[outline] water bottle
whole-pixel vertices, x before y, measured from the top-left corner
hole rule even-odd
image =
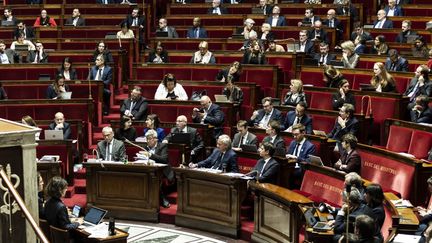
[[[116,234],[115,229],[115,219],[111,217],[109,221],[109,228],[108,226],[109,235],[112,236]]]

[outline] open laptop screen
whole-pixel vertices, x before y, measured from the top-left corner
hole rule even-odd
[[[104,217],[106,215],[107,211],[96,207],[92,207],[88,212],[84,218],[84,221],[96,225],[100,223]]]

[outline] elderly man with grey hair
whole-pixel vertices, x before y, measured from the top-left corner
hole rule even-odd
[[[232,150],[231,145],[231,140],[229,136],[225,134],[218,137],[217,144],[217,148],[215,148],[210,156],[206,159],[195,164],[190,162],[189,167],[194,168],[198,167],[199,168],[203,167],[204,168],[208,168],[220,170],[224,172],[239,172],[236,153]]]
[[[102,133],[104,138],[104,140],[99,142],[97,145],[98,158],[100,158],[106,161],[123,161],[125,158],[126,150],[123,142],[114,138],[114,133],[112,128],[108,126],[107,126],[102,129]]]
[[[216,60],[213,54],[213,53],[208,50],[208,42],[206,41],[201,41],[199,45],[199,51],[194,52],[194,53],[190,61],[190,63],[197,64],[215,64],[216,62]]]
[[[202,96],[200,100],[200,103],[201,107],[199,108],[194,108],[193,111],[192,117],[194,122],[196,123],[207,124],[214,126],[214,137],[217,138],[221,133],[222,135],[222,128],[224,121],[224,114],[221,109],[218,105],[212,103],[210,97],[206,96]]]
[[[208,9],[207,13],[210,14],[222,15],[223,14],[228,14],[228,12],[226,8],[221,5],[221,0],[213,0],[212,2],[212,6]]]

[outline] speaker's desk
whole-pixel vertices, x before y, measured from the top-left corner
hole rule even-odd
[[[131,163],[125,164],[118,162],[98,163],[88,162],[83,164],[86,169],[87,189],[87,207],[96,206],[108,210],[107,217],[111,217],[124,219],[157,222],[159,221],[159,196],[162,172],[166,165],[154,165],[150,166],[142,163]]]

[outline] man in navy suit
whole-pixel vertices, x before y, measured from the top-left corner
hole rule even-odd
[[[321,42],[320,45],[320,53],[315,54],[314,59],[320,64],[318,65],[322,65],[324,64],[329,65],[331,61],[336,59],[336,56],[333,54],[329,53],[329,47],[328,43],[324,42]]]
[[[299,33],[299,50],[296,51],[299,52],[303,52],[307,55],[311,57],[313,57],[315,53],[314,48],[314,43],[309,39],[308,38],[308,31],[306,30],[301,30]]]
[[[133,120],[146,120],[147,114],[147,102],[144,97],[142,97],[141,87],[137,86],[135,86],[131,92],[130,97],[129,99],[124,100],[122,105],[120,109],[121,114],[120,118],[124,116],[128,116],[129,117]]]
[[[284,152],[285,150],[285,142],[282,136],[280,136],[281,126],[279,122],[275,120],[271,120],[273,121],[270,121],[269,126],[266,130],[266,132],[267,136],[263,138],[262,143],[267,143],[265,142],[272,143],[275,149],[283,149]]]
[[[343,26],[340,20],[335,17],[336,15],[336,11],[333,9],[329,9],[327,12],[327,19],[325,19],[322,23],[326,26],[330,28],[334,28],[336,31],[336,44],[340,42],[341,39],[342,41],[343,30]]]
[[[279,168],[280,166],[278,162],[272,157],[275,151],[274,146],[270,143],[263,143],[258,150],[261,159],[259,159],[254,167],[248,175],[253,176],[255,180],[261,183],[268,183],[277,184],[278,178]]]
[[[187,38],[207,38],[207,32],[205,28],[201,27],[201,20],[199,17],[195,17],[193,20],[193,27],[189,28],[187,32]]]
[[[235,134],[233,138],[232,146],[234,151],[241,151],[241,145],[245,144],[248,145],[257,145],[257,139],[256,135],[248,131],[247,121],[243,120],[239,120],[237,124],[237,129],[238,133]]]
[[[375,29],[392,29],[393,27],[393,22],[390,20],[386,18],[386,12],[382,9],[377,12],[377,20],[375,20],[373,24]]]
[[[336,119],[334,127],[331,132],[326,136],[329,138],[338,141],[337,146],[338,150],[342,153],[343,152],[343,148],[341,145],[340,140],[341,142],[343,136],[346,134],[350,133],[356,136],[358,132],[359,128],[359,122],[354,116],[354,106],[351,104],[345,103],[340,109],[339,115]]]
[[[274,6],[272,12],[272,16],[268,17],[266,22],[270,24],[272,27],[281,26],[286,26],[286,21],[284,16],[280,16],[280,7],[278,6]]]
[[[308,33],[308,38],[313,41],[321,41],[327,43],[329,43],[329,40],[327,32],[326,32],[322,26],[322,22],[320,20],[316,20],[313,25],[313,29],[309,30]]]
[[[391,71],[408,72],[409,65],[407,60],[406,59],[399,56],[398,51],[395,49],[390,49],[388,52],[388,56],[386,60],[385,65],[386,70]]]
[[[301,101],[296,106],[295,110],[293,111],[289,111],[287,114],[285,121],[283,125],[283,129],[288,132],[292,132],[292,129],[294,125],[298,124],[302,124],[305,126],[306,134],[312,134],[313,129],[312,128],[312,118],[310,117],[306,114],[306,110],[307,108],[306,103]]]
[[[270,121],[275,120],[279,122],[279,124],[282,124],[283,120],[283,118],[281,112],[273,107],[273,102],[271,97],[266,97],[262,99],[262,101],[263,109],[257,110],[254,111],[248,123],[250,127],[251,126],[254,126],[260,128],[267,128]]]
[[[224,7],[221,4],[221,0],[213,0],[212,2],[212,6],[208,9],[207,13],[210,14],[222,15],[223,14],[228,14],[228,10]]]
[[[305,16],[302,21],[303,22],[298,22],[298,27],[306,25],[309,26],[313,25],[316,22],[314,21],[320,20],[320,17],[314,15],[314,10],[311,8],[306,8],[305,11]]]
[[[217,140],[217,148],[215,148],[210,156],[206,159],[195,164],[190,162],[189,167],[194,168],[201,168],[201,167],[214,169],[221,170],[224,172],[239,172],[237,161],[237,156],[235,152],[231,148],[231,140],[229,136],[225,134],[221,134]]]
[[[388,4],[384,9],[386,13],[387,16],[403,16],[403,12],[400,6],[396,5],[396,0],[388,0]]]
[[[224,121],[224,113],[223,113],[218,105],[212,103],[211,99],[207,96],[202,96],[200,100],[200,102],[201,108],[194,108],[193,111],[192,117],[194,122],[196,123],[207,124],[214,126],[214,136],[216,140],[222,133],[222,128]]]
[[[104,100],[104,104],[103,111],[104,115],[108,115],[109,114],[110,104],[110,100],[111,92],[109,88],[112,81],[113,74],[112,73],[112,68],[108,66],[105,65],[105,60],[103,56],[104,55],[99,55],[96,59],[95,64],[96,65],[92,67],[90,71],[89,78],[91,80],[98,80],[103,81],[104,85],[104,90],[103,94]]]
[[[127,15],[126,19],[119,25],[121,26],[125,23],[128,25],[126,26],[135,27],[139,29],[139,38],[140,48],[146,47],[145,46],[144,35],[145,33],[146,19],[144,15],[145,14],[141,15],[139,13],[139,8],[137,7],[133,9],[131,14],[129,15]]]

